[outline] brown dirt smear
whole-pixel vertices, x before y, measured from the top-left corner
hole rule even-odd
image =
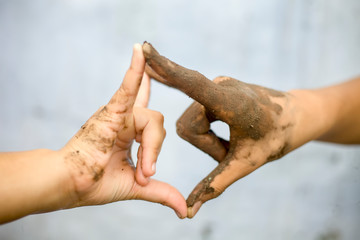
[[[193,206],[196,202],[200,200],[204,202],[219,195],[221,193],[211,186],[215,177],[222,173],[229,165],[230,161],[237,160],[232,156],[236,151],[246,140],[257,141],[263,140],[269,132],[280,131],[284,131],[292,125],[285,125],[278,128],[276,120],[282,114],[283,110],[282,106],[276,102],[287,97],[282,92],[256,85],[245,83],[230,77],[221,76],[211,81],[199,72],[185,68],[160,55],[148,42],[143,43],[143,51],[146,61],[146,72],[153,78],[162,83],[175,88],[183,92],[205,107],[205,111],[200,111],[196,104],[192,104],[178,120],[178,132],[180,136],[202,150],[214,157],[219,156],[213,152],[225,148],[227,152],[225,159],[220,162],[219,166],[197,185],[187,199],[187,203],[189,207]],[[228,124],[230,128],[230,141],[219,140],[222,145],[209,142],[211,135],[210,123],[217,120],[220,120]],[[280,158],[290,149],[289,143],[284,143],[279,149],[271,153],[266,159],[269,161]],[[249,156],[243,156],[248,161],[250,166],[256,168],[258,162],[253,160]],[[210,146],[218,149],[209,149],[209,144]]]

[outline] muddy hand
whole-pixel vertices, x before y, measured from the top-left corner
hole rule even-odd
[[[196,186],[187,199],[188,213],[189,219],[195,215],[203,203],[218,196],[229,186],[234,182],[250,173],[266,163],[281,157],[292,149],[291,133],[294,123],[291,114],[292,108],[289,100],[292,96],[287,93],[281,92],[255,85],[245,83],[229,77],[218,77],[212,82],[198,72],[184,68],[162,56],[146,41],[143,45],[143,50],[147,65],[146,72],[153,78],[167,85],[178,89],[192,98],[196,101],[186,110],[177,123],[177,131],[180,136],[198,148],[207,153],[219,163],[217,167]],[[210,127],[211,123],[218,120],[223,121],[229,125],[230,131],[229,141],[217,137]]]

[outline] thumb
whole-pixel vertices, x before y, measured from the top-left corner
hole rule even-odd
[[[187,212],[188,216],[186,217],[190,218],[194,217],[204,202],[205,203],[207,201],[217,197],[224,192],[224,190],[237,180],[247,175],[253,171],[257,168],[247,162],[240,159],[233,158],[228,155],[213,171],[198,184],[190,194],[186,200],[188,209]]]
[[[161,204],[169,207],[173,209],[179,218],[184,219],[187,215],[187,208],[185,200],[182,194],[175,188],[167,183],[152,179],[150,179],[150,182],[145,186],[136,185],[135,188],[136,195],[135,199],[144,200],[152,202]]]

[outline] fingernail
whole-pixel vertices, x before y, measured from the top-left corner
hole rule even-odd
[[[196,202],[192,207],[188,207],[187,212],[187,217],[189,218],[193,218],[196,214],[200,208],[202,204],[200,201]]]
[[[176,215],[181,219],[183,219],[183,218],[179,212],[175,211]]]
[[[153,163],[152,166],[152,172],[155,173],[156,171],[156,163]]]
[[[136,42],[133,46],[134,49],[141,49],[142,48],[141,44],[137,43]]]

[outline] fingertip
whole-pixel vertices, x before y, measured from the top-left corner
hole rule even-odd
[[[148,162],[146,167],[144,167],[144,174],[145,176],[149,176],[149,177],[154,175],[156,172],[156,159],[154,160],[152,160]]]
[[[156,172],[156,163],[153,163],[151,169],[154,175]]]
[[[133,46],[134,53],[136,51],[141,51],[142,53],[142,48],[141,44],[137,43],[136,42]]]
[[[146,178],[153,176],[156,172],[156,163],[154,163],[150,164],[151,165],[145,167],[145,165],[142,170],[143,172],[144,177],[148,177]]]
[[[142,170],[144,175],[148,177],[153,176],[156,172],[156,164],[159,152],[159,150],[152,148],[144,148],[143,152],[142,165]]]
[[[174,210],[175,214],[177,215],[179,219],[183,219],[186,217],[183,216],[178,212]]]
[[[141,186],[145,186],[149,183],[150,179],[149,177],[146,177],[141,174],[136,174],[135,178],[137,183]]]
[[[147,164],[147,166],[143,166],[142,172],[143,170],[143,175],[146,177],[150,177],[154,175],[156,172],[156,163],[155,162]]]
[[[117,95],[117,98],[121,98],[126,97],[128,100],[129,96],[135,102],[141,83],[142,78],[144,74],[145,66],[145,61],[141,48],[141,46],[139,50],[139,45],[134,43],[133,48],[133,52],[129,68],[126,73],[124,77],[123,81],[120,87],[123,91],[118,91],[120,95]],[[129,101],[130,103],[130,98]]]
[[[187,208],[187,218],[191,218],[190,219],[194,217],[197,213],[202,205],[203,204],[199,201],[197,202],[192,206]]]
[[[145,59],[143,54],[141,45],[137,43],[133,45],[133,54],[131,63],[130,68],[131,69],[135,71],[135,73],[140,74],[141,76],[140,81],[141,79],[145,69]]]
[[[149,177],[144,175],[141,168],[141,162],[138,162],[136,169],[135,175],[135,179],[138,184],[142,186],[146,186],[149,183],[150,179]],[[141,161],[141,159],[139,160],[138,158],[138,161]]]
[[[149,183],[146,187],[142,187],[137,199],[141,199],[153,202],[161,203],[163,205],[168,207],[172,209],[181,220],[187,217],[187,207],[186,202],[182,194],[175,188],[167,183],[152,179],[151,178]]]
[[[150,43],[146,42],[144,42],[143,46],[142,44],[142,49],[145,54],[149,55],[151,51],[152,47]]]
[[[187,216],[187,207],[185,201],[185,200],[181,194],[175,198],[177,198],[177,200],[172,200],[177,203],[173,204],[173,206],[169,205],[170,208],[172,208],[180,220],[181,219],[185,219]]]

